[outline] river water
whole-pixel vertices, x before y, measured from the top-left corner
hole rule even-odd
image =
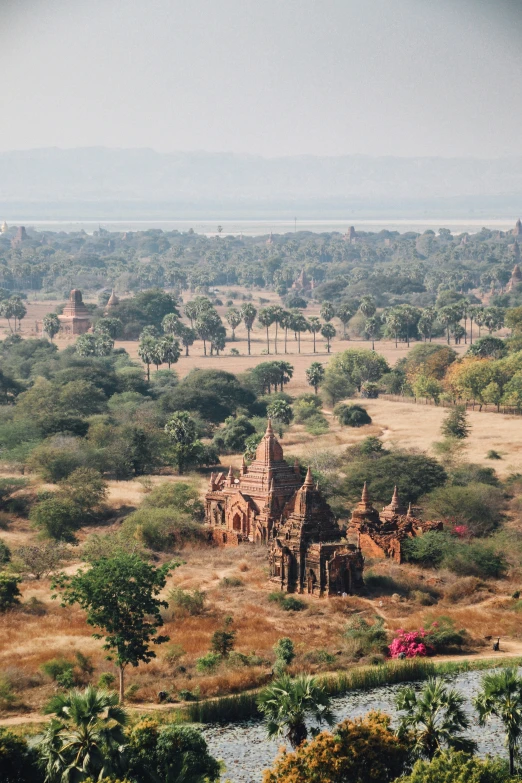
[[[224,761],[226,768],[222,776],[222,781],[230,780],[234,783],[260,783],[264,769],[270,767],[279,750],[284,744],[283,740],[272,741],[267,739],[264,724],[260,721],[251,721],[223,726],[208,726],[203,731],[212,755]],[[449,684],[458,689],[466,698],[465,707],[471,724],[467,734],[477,742],[479,755],[506,755],[503,729],[498,719],[491,719],[485,727],[479,727],[471,701],[480,689],[480,683],[484,672],[468,672],[446,678]],[[404,685],[391,685],[376,688],[370,691],[356,691],[349,694],[332,700],[336,721],[362,716],[371,710],[379,710],[391,715],[395,723],[398,715],[394,705],[396,693]],[[418,688],[422,687],[422,683],[418,683]]]
[[[296,231],[323,232],[345,232],[350,225],[354,225],[357,231],[378,232],[384,229],[401,233],[411,231],[421,233],[428,229],[436,231],[441,227],[450,229],[455,235],[463,232],[476,233],[484,226],[492,230],[500,230],[505,231],[513,228],[515,220],[511,218],[447,219],[442,218],[414,219],[359,219],[347,215],[346,219],[280,219],[276,218],[255,220],[212,217],[177,220],[152,219],[148,220],[31,220],[19,215],[6,220],[11,225],[21,225],[41,231],[66,232],[77,232],[83,230],[90,235],[100,226],[106,230],[115,232],[144,231],[151,229],[185,232],[192,228],[197,234],[212,236],[217,234],[219,225],[222,230],[222,235],[251,236],[292,233]]]

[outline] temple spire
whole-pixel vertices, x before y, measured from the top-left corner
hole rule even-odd
[[[304,483],[303,482],[303,487],[313,487],[313,480],[310,466],[308,466],[307,472]]]
[[[273,421],[269,418],[267,422],[267,428],[265,434],[266,435],[273,434],[272,422]]]
[[[391,504],[390,504],[392,508],[399,508],[400,506],[400,501],[399,499],[397,485],[395,485],[393,494]]]
[[[361,502],[366,504],[370,502],[370,498],[368,490],[366,480],[364,483],[361,499]]]

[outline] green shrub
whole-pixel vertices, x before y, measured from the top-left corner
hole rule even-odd
[[[173,613],[178,616],[197,616],[202,614],[205,610],[206,592],[198,590],[187,591],[177,587],[171,590],[168,595],[168,601],[173,610]]]
[[[215,652],[210,652],[196,660],[196,670],[200,673],[212,673],[219,665],[222,661],[222,657],[219,653]]]
[[[436,755],[431,761],[418,760],[408,776],[399,778],[402,783],[520,783],[520,778],[514,778],[510,776],[507,762],[499,758],[488,758],[484,760],[476,758],[462,752],[451,752],[447,751]]]
[[[75,544],[76,540],[75,532],[81,525],[83,517],[80,509],[72,500],[60,497],[56,495],[41,500],[31,509],[30,518],[34,525],[47,537]]]
[[[281,608],[286,611],[301,611],[307,608],[307,604],[303,601],[291,595],[288,595],[282,592],[271,592],[268,598],[270,602],[275,603]]]
[[[443,560],[442,565],[459,576],[474,576],[484,579],[503,577],[507,571],[507,562],[504,554],[488,544],[477,541],[469,543],[456,542]]]
[[[440,566],[446,555],[451,549],[455,541],[448,534],[441,531],[427,531],[424,535],[413,538],[408,538],[403,541],[401,545],[401,550],[406,561],[420,564],[424,567],[432,568],[436,568]]]
[[[345,638],[349,641],[353,654],[359,657],[373,653],[383,653],[387,651],[387,635],[384,625],[384,620],[380,617],[375,617],[373,624],[368,623],[364,618],[359,615],[350,620],[344,633]]]
[[[502,458],[501,454],[498,451],[494,450],[488,450],[486,457],[488,459],[497,460],[501,460]]]
[[[10,562],[11,558],[11,552],[9,548],[5,542],[0,538],[0,567]]]
[[[320,398],[314,394],[304,394],[297,397],[293,405],[294,419],[297,423],[304,423],[309,419],[317,415],[321,410],[322,406],[322,402]]]
[[[456,630],[454,621],[448,617],[439,617],[426,630],[426,635],[425,640],[427,644],[431,645],[436,653],[450,653],[460,649],[466,642],[468,638],[468,633],[464,630]]]
[[[276,660],[274,666],[274,670],[277,675],[282,674],[295,658],[295,652],[294,645],[291,639],[287,637],[281,637],[276,643],[273,648],[276,656]]]
[[[206,533],[203,527],[193,520],[192,516],[174,508],[149,508],[145,507],[131,513],[124,521],[121,529],[124,536],[140,541],[146,546],[155,551],[171,551],[182,548],[187,542],[204,540]]]
[[[17,605],[21,596],[18,586],[22,580],[19,577],[5,572],[0,572],[0,612],[6,611]]]
[[[338,419],[341,425],[353,427],[359,427],[371,424],[372,420],[364,407],[356,404],[351,405],[343,404],[339,404],[334,409],[334,414]]]
[[[185,482],[165,482],[154,487],[150,493],[145,497],[143,502],[142,507],[146,508],[163,509],[175,509],[191,516],[194,520],[201,521],[204,519],[204,509],[203,504],[200,499],[199,490],[194,486]]]
[[[25,739],[0,726],[0,763],[2,783],[43,783],[44,773],[38,764],[37,751],[29,747]]]
[[[87,463],[88,455],[79,438],[62,435],[57,435],[43,442],[33,450],[27,462],[27,466],[30,471],[38,473],[45,481],[55,483],[66,478],[73,472]]]
[[[473,482],[465,486],[442,486],[434,490],[426,499],[424,504],[425,512],[428,518],[449,520],[455,525],[465,525],[473,535],[481,536],[489,534],[503,521],[506,504],[506,499],[502,490],[489,484]]]
[[[7,677],[0,675],[0,710],[7,710],[17,705],[18,700],[11,683]],[[0,773],[2,770],[1,740],[1,733],[0,736]]]
[[[327,419],[321,414],[317,414],[308,418],[305,423],[305,429],[308,434],[315,436],[319,436],[326,433],[329,429],[329,423]]]
[[[60,679],[66,679],[70,673],[72,680],[72,674],[74,667],[74,663],[63,658],[54,658],[45,662],[40,666],[40,670],[54,681],[59,682]]]
[[[138,692],[139,694],[140,686],[136,683],[132,683],[125,691],[124,695],[126,700],[132,702],[139,701]]]
[[[111,690],[116,679],[115,675],[109,672],[103,672],[100,676],[98,680],[98,687],[102,689]]]

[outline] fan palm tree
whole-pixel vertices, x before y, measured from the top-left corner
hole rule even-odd
[[[251,351],[251,332],[254,321],[257,314],[256,308],[250,303],[245,303],[241,308],[240,312],[247,331],[248,355],[250,355]]]
[[[226,312],[225,316],[232,330],[232,341],[235,341],[235,330],[242,320],[241,314],[237,308],[232,307]]]
[[[38,750],[44,767],[46,783],[78,783],[88,777],[99,779],[124,771],[125,760],[122,748],[126,742],[124,731],[128,718],[126,711],[118,704],[118,694],[88,686],[84,692],[76,689],[66,693],[61,693],[54,696],[46,709],[47,714],[55,714],[38,746]]]
[[[278,334],[278,328],[280,324],[282,324],[283,317],[285,312],[283,308],[277,305],[270,306],[270,308],[275,326],[274,351],[276,355],[278,352],[277,344]]]
[[[310,332],[313,334],[313,352],[316,353],[316,334],[321,331],[321,327],[322,325],[320,319],[314,316],[313,316],[308,319],[308,324]]]
[[[260,310],[258,316],[258,321],[260,325],[266,328],[267,353],[270,354],[269,328],[275,320],[273,315],[272,308],[268,307]]]
[[[481,685],[481,691],[474,700],[474,705],[478,712],[479,722],[481,726],[485,725],[486,720],[493,716],[499,718],[503,724],[506,732],[506,743],[509,754],[510,775],[514,775],[514,765],[522,730],[522,679],[515,668],[506,668],[500,671],[484,675]]]
[[[308,729],[306,723],[307,713],[318,723],[324,722],[331,727],[334,720],[330,707],[330,697],[324,689],[312,676],[300,675],[294,679],[286,675],[282,675],[260,693],[258,700],[259,709],[266,719],[268,737],[285,736],[293,748],[297,747],[308,737]]]
[[[412,686],[401,689],[396,699],[397,709],[406,713],[401,717],[398,733],[399,738],[411,737],[412,743],[412,753],[418,757],[426,757],[431,760],[435,754],[446,747],[471,753],[475,750],[475,743],[467,738],[462,736],[461,732],[469,727],[469,721],[463,709],[464,698],[457,690],[447,687],[441,678],[430,678],[418,694]]]
[[[335,327],[331,323],[327,323],[322,326],[321,331],[322,336],[327,340],[327,350],[330,354],[331,344],[331,339],[335,338],[336,332]]]
[[[288,329],[291,328],[293,315],[291,312],[285,310],[282,315],[280,319],[280,323],[282,327],[285,331],[284,342],[284,353],[287,354],[287,345]]]

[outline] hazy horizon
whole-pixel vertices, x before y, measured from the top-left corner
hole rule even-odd
[[[150,0],[145,6],[137,0],[67,0],[3,0],[0,34],[0,62],[5,120],[0,129],[0,150],[101,147],[156,150],[163,153],[198,151],[258,155],[269,159],[308,154],[329,157],[352,155],[485,159],[511,157],[518,149],[522,107],[519,99],[522,69],[519,45],[522,27],[519,0],[440,0],[436,4],[423,0],[371,0],[284,0]]]

